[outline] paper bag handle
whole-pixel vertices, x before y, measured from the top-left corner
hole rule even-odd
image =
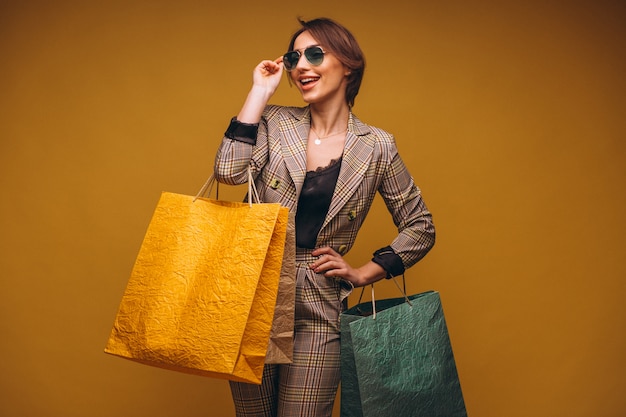
[[[213,184],[216,183],[215,177],[213,173],[211,175],[204,184],[196,195],[193,200],[194,202],[200,197],[206,196],[210,196],[211,191],[213,187]],[[219,191],[219,182],[217,182],[216,193],[216,199],[218,199]]]
[[[412,307],[412,304],[406,293],[406,282],[404,274],[402,276],[403,286],[401,289],[394,276],[391,279],[399,290],[403,295],[408,305]],[[372,319],[376,320],[376,312],[375,297],[374,284],[371,284],[371,292],[372,314]],[[363,286],[359,299],[358,304],[360,304],[365,288]]]
[[[253,203],[260,203],[261,201],[259,197],[257,189],[252,176],[252,171],[249,165],[247,169],[248,181],[247,179],[248,187],[248,202],[251,207]],[[210,195],[212,188],[215,183],[217,184],[216,189],[216,199],[219,199],[219,182],[215,180],[215,175],[211,174],[210,176],[197,194],[193,200],[195,202],[197,198],[207,195],[208,196]]]

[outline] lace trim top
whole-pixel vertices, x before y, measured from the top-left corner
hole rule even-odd
[[[317,170],[307,172],[299,199],[295,222],[296,222],[296,245],[301,248],[315,249],[317,238],[329,209],[341,166],[341,157],[331,161],[328,166],[315,169]]]

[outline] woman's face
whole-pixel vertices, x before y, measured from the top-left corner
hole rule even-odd
[[[304,101],[310,104],[320,104],[340,100],[345,103],[345,94],[349,70],[331,53],[326,50],[323,45],[320,45],[325,51],[323,62],[317,66],[311,65],[302,54],[297,64],[290,73],[291,78],[301,92]],[[318,41],[312,37],[307,30],[298,36],[294,43],[294,49],[303,53],[307,47],[319,45]]]

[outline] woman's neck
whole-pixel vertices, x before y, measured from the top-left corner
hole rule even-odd
[[[333,106],[319,106],[312,104],[310,105],[311,117],[311,126],[317,134],[321,137],[325,136],[337,131],[346,130],[350,112],[348,105],[344,101],[343,105]]]

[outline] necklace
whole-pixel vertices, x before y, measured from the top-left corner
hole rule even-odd
[[[314,140],[315,145],[320,145],[323,139],[324,139],[343,133],[347,131],[347,129],[344,129],[325,136],[324,137],[320,137],[313,127],[310,127],[311,131],[316,135],[316,138]]]

